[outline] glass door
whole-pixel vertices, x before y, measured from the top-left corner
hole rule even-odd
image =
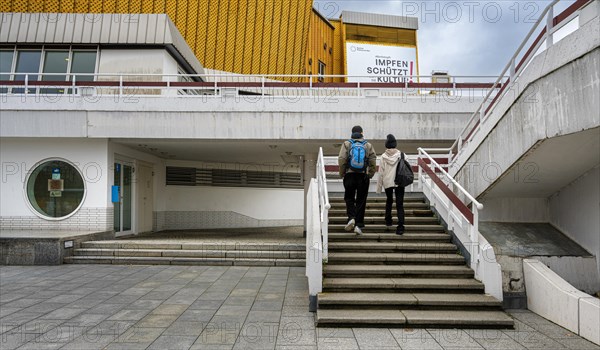
[[[117,186],[118,192],[118,201],[113,203],[114,205],[114,230],[117,235],[130,233],[132,228],[132,165],[124,162],[114,162],[114,186]]]

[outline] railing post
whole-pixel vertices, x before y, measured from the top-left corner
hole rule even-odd
[[[122,97],[123,95],[123,77],[121,74],[119,77],[119,97]]]
[[[546,33],[546,49],[550,48],[553,44],[553,31],[554,9],[551,5],[547,14]]]
[[[313,96],[313,82],[312,78],[313,78],[311,74],[309,77],[309,97],[312,98]]]
[[[261,95],[263,98],[265,94],[264,90],[265,88],[265,76],[263,76],[265,75],[261,76]]]
[[[24,85],[25,89],[24,87],[24,94],[27,96],[29,92],[28,88],[28,84],[29,76],[27,73],[25,76]]]
[[[515,79],[516,75],[516,70],[515,59],[513,58],[510,63],[510,72],[509,74],[510,84],[514,84]]]

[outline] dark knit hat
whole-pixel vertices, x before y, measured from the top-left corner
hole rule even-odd
[[[388,134],[387,137],[385,144],[385,146],[387,149],[391,149],[396,148],[397,144],[397,142],[395,138],[392,134]]]

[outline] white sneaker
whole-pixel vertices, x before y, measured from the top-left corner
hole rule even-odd
[[[360,229],[357,225],[354,229],[354,231],[356,234],[357,235],[362,235],[363,233],[361,229],[361,227]]]
[[[353,231],[353,230],[355,227],[355,221],[356,220],[352,219],[351,220],[350,219],[344,229],[349,232]]]

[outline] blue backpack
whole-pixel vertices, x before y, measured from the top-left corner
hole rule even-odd
[[[348,161],[350,169],[356,172],[365,172],[367,167],[367,159],[366,140],[361,141],[350,139],[350,145]]]

